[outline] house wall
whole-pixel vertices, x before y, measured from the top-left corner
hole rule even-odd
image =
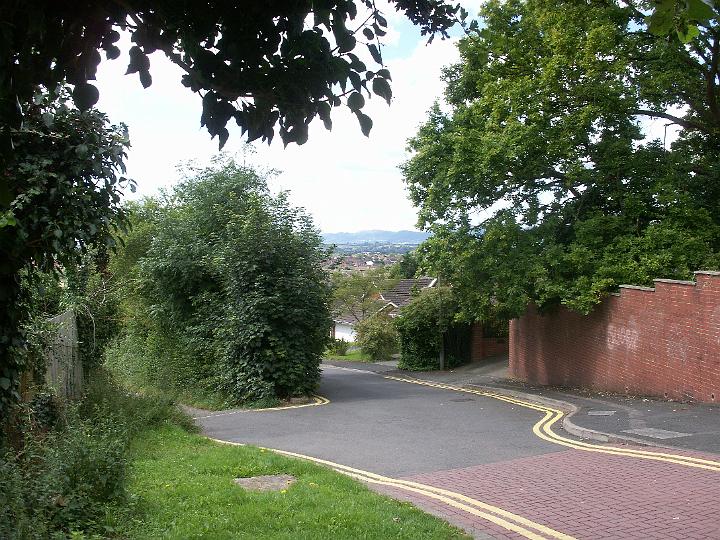
[[[347,324],[339,323],[335,323],[335,328],[334,337],[337,339],[343,339],[348,342],[354,342],[356,338],[355,332],[352,326]]]
[[[591,388],[597,390],[684,400],[713,401],[720,399],[720,272],[696,272],[696,282],[655,280],[655,288],[621,286],[619,294],[609,297],[587,317],[560,307],[551,314],[541,315],[531,305],[522,317],[510,322],[510,372],[512,376],[531,383]]]
[[[483,328],[480,323],[475,323],[472,328],[471,362],[481,361],[486,358],[500,356],[507,356],[509,351],[508,338],[484,337]]]

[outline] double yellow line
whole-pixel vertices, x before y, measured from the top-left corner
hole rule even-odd
[[[308,407],[312,407],[329,404],[330,400],[322,396],[316,395],[312,395],[313,401],[309,403],[294,405],[282,406],[265,408],[251,409],[240,409],[232,411],[207,415],[206,416],[194,417],[195,420],[218,417],[251,412],[261,412],[296,409]]]
[[[391,478],[326,460],[293,452],[269,448],[264,449],[284,456],[306,460],[329,467],[342,474],[367,483],[384,486],[412,493],[441,502],[448,506],[455,508],[495,524],[500,527],[518,534],[531,540],[576,540],[571,536],[503,509],[456,492],[421,483]],[[215,439],[210,439],[219,443],[240,446],[246,446],[242,443],[237,443]]]
[[[487,391],[471,389],[415,379],[390,376],[383,376],[387,379],[448,390],[473,394],[500,400],[540,412],[545,414],[533,427],[533,433],[540,438],[552,443],[584,451],[671,463],[678,465],[720,472],[720,461],[697,458],[683,455],[658,451],[650,451],[598,445],[569,439],[554,432],[552,426],[564,417],[565,412],[555,408],[530,402],[503,394]]]

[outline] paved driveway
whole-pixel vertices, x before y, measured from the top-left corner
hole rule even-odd
[[[552,431],[553,413],[492,397],[388,379],[381,374],[324,366],[320,394],[331,401],[326,405],[277,411],[220,413],[199,420],[208,436],[228,441],[258,445],[327,460],[384,493],[407,500],[462,527],[478,538],[623,538],[720,538],[720,497],[716,496],[720,478],[720,463],[712,456],[672,453],[664,457],[640,448],[585,445]]]

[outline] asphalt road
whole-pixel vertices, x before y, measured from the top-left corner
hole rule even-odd
[[[435,471],[466,467],[560,452],[563,448],[538,439],[532,432],[532,425],[542,417],[539,413],[486,397],[465,394],[389,380],[376,373],[350,370],[324,365],[319,394],[331,400],[328,405],[277,411],[243,411],[198,419],[205,433],[215,438],[295,452],[390,476],[405,476]]]
[[[364,470],[362,479],[374,489],[417,506],[465,529],[476,538],[504,540],[520,538],[563,540],[662,540],[669,538],[700,540],[720,537],[720,508],[716,495],[720,463],[714,455],[678,452],[657,454],[642,447],[580,444],[545,428],[559,418],[550,410],[535,435],[533,427],[543,416],[543,412],[476,394],[386,379],[383,366],[367,366],[380,373],[324,365],[320,394],[331,401],[326,405],[271,411],[225,411],[198,419],[207,435],[215,438],[293,452]],[[371,472],[385,476],[384,482],[373,481]]]

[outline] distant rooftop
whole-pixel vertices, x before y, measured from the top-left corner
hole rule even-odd
[[[427,277],[421,277],[419,278],[401,279],[393,288],[388,291],[381,293],[381,298],[399,308],[408,304],[412,298],[414,291],[435,286],[437,278]]]

